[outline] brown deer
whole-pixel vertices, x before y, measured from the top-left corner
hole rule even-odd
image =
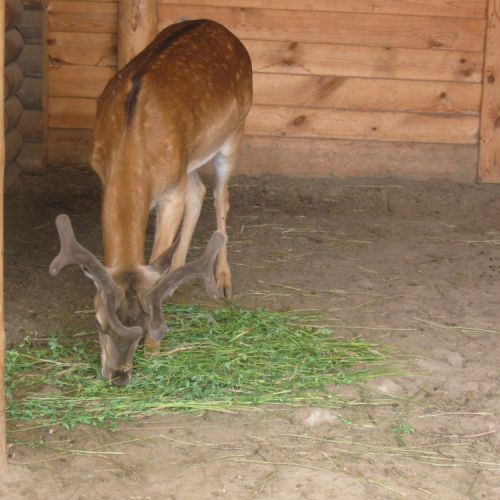
[[[211,296],[229,296],[231,292],[231,276],[226,247],[226,218],[229,210],[228,183],[242,136],[244,123],[252,102],[252,71],[250,57],[241,42],[223,26],[207,19],[179,23],[165,28],[153,41],[110,80],[99,99],[91,164],[103,184],[102,213],[104,264],[77,242],[68,217],[61,214],[56,220],[62,250],[50,265],[50,273],[55,276],[65,265],[77,263],[96,284],[95,309],[101,347],[102,376],[119,386],[130,382],[133,355],[144,334],[146,349],[155,352],[167,330],[162,321],[161,304],[180,284],[201,275]],[[215,174],[214,196],[217,228],[201,257],[190,263],[185,263],[192,237],[201,209],[206,189],[196,170],[212,158]],[[145,263],[144,253],[146,228],[149,215],[154,208],[156,212],[155,236],[149,264]]]

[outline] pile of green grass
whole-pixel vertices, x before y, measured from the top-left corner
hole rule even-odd
[[[325,391],[325,386],[355,383],[387,373],[387,359],[376,345],[359,339],[341,340],[334,337],[332,330],[305,325],[304,317],[289,313],[277,313],[264,310],[247,310],[234,306],[218,308],[177,305],[165,309],[170,330],[162,344],[162,354],[151,359],[138,352],[134,360],[133,380],[128,386],[121,388],[111,386],[99,377],[99,349],[96,337],[89,335],[92,341],[50,338],[47,345],[39,346],[28,340],[8,352],[6,357],[8,412],[9,419],[34,421],[39,425],[61,425],[69,429],[79,424],[111,423],[167,411],[238,410],[273,404],[335,406],[341,402],[331,391]]]

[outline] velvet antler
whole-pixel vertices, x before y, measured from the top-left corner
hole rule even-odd
[[[225,243],[225,237],[221,232],[215,231],[209,241],[202,256],[197,259],[182,266],[171,273],[163,275],[153,287],[145,291],[142,300],[143,306],[146,308],[149,315],[149,335],[154,340],[160,340],[165,334],[167,329],[163,323],[161,305],[163,300],[174,292],[177,287],[186,282],[199,277],[203,277],[207,292],[211,298],[218,299],[218,289],[214,274],[215,260],[220,250]]]
[[[92,253],[80,244],[76,239],[69,217],[63,213],[56,217],[56,225],[60,240],[61,248],[59,253],[53,260],[50,265],[49,270],[50,275],[54,276],[58,275],[62,268],[71,264],[76,264],[80,266],[85,274],[87,276],[93,280],[101,295],[107,318],[110,326],[118,335],[126,337],[140,337],[143,333],[142,328],[138,326],[128,327],[123,324],[118,317],[116,312],[118,300],[122,295],[122,293],[116,284],[106,268]]]

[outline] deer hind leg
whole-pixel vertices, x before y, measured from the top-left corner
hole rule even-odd
[[[214,194],[214,201],[216,216],[217,230],[222,232],[226,237],[227,242],[226,222],[230,206],[229,201],[228,184],[230,176],[234,168],[235,162],[241,141],[243,128],[242,128],[228,139],[218,153],[214,156],[215,181]],[[216,275],[219,291],[221,298],[230,298],[232,294],[232,289],[231,272],[228,260],[227,247],[225,244],[220,251],[217,262]]]

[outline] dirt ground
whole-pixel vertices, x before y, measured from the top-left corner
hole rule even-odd
[[[114,431],[82,427],[71,433],[55,428],[39,435],[47,444],[37,449],[11,444],[8,476],[0,489],[0,498],[11,499],[309,499],[390,499],[394,498],[489,499],[500,498],[500,274],[500,186],[457,185],[444,181],[410,182],[391,179],[303,180],[266,177],[233,179],[229,237],[236,302],[249,307],[263,306],[275,310],[316,309],[332,322],[339,337],[357,335],[396,348],[404,375],[373,381],[365,387],[336,387],[344,397],[365,403],[333,411],[304,408],[234,414],[168,415],[141,420]],[[10,344],[30,334],[42,338],[55,331],[77,332],[93,328],[92,307],[93,285],[75,268],[65,269],[58,278],[48,277],[47,266],[59,249],[53,220],[61,211],[70,214],[80,241],[100,254],[99,187],[91,174],[68,170],[62,175],[55,172],[43,178],[29,178],[6,198],[6,235],[5,240],[7,333]],[[208,197],[194,244],[193,254],[214,228],[212,204]],[[200,302],[207,300],[199,283],[181,289],[174,300]]]

